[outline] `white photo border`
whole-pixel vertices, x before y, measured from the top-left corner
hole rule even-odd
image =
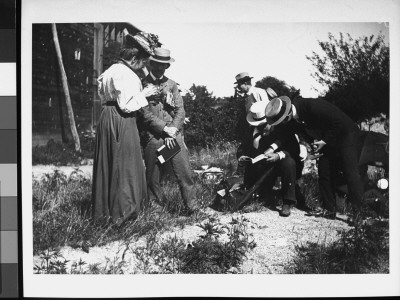
[[[396,198],[399,194],[397,163],[394,158],[399,151],[399,138],[393,134],[399,126],[395,113],[400,111],[400,87],[399,83],[400,61],[399,41],[400,37],[400,2],[387,0],[355,0],[351,1],[307,0],[300,1],[288,0],[238,0],[234,1],[222,0],[215,1],[185,0],[148,1],[108,0],[22,0],[21,17],[21,108],[22,217],[23,250],[23,288],[25,297],[172,297],[176,296],[233,297],[305,297],[326,296],[330,297],[353,296],[391,296],[400,294],[399,275],[400,259],[399,235],[400,221],[400,202]],[[208,23],[225,22],[306,22],[388,22],[390,27],[390,68],[391,88],[390,93],[392,117],[390,121],[390,163],[391,167],[390,180],[394,183],[390,187],[390,238],[390,274],[372,275],[178,275],[33,275],[32,202],[32,23],[81,23],[104,22],[130,22],[135,25],[135,20],[143,22],[175,22],[179,23],[192,22]],[[259,5],[265,5],[268,2],[268,10],[254,9]]]

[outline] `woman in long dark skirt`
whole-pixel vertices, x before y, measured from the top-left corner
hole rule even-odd
[[[158,44],[157,37],[153,35],[142,32],[134,36],[127,34],[125,46],[120,53],[120,60],[98,77],[98,90],[102,105],[102,109],[96,133],[96,144],[93,171],[92,201],[93,205],[93,217],[97,220],[102,219],[120,224],[129,217],[136,217],[140,211],[142,202],[147,199],[147,186],[145,176],[145,167],[142,159],[139,136],[136,121],[138,114],[143,114],[145,121],[158,131],[164,131],[173,137],[176,133],[173,128],[167,128],[165,123],[152,115],[147,108],[148,103],[146,97],[156,94],[157,90],[155,86],[148,86],[143,89],[140,79],[135,72],[143,68],[148,58]]]

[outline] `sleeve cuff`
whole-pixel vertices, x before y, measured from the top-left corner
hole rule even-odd
[[[286,157],[285,153],[281,151],[277,152],[277,153],[279,156],[280,160],[281,160]]]
[[[270,145],[270,149],[271,148],[275,151],[278,147],[275,143],[274,143]]]
[[[140,93],[134,97],[128,102],[124,108],[120,108],[126,112],[133,112],[138,110],[146,106],[148,106],[148,102],[146,98],[143,96],[144,95]]]

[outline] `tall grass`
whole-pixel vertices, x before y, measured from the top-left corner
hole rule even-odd
[[[188,224],[192,224],[206,218],[205,214],[200,211],[190,216],[183,216],[184,207],[177,182],[166,180],[162,182],[163,196],[167,201],[164,210],[160,212],[156,211],[151,204],[145,204],[142,211],[135,220],[129,220],[122,226],[94,222],[91,218],[91,180],[84,177],[76,170],[68,177],[57,171],[44,177],[40,180],[33,180],[33,236],[34,252],[38,253],[49,248],[55,248],[67,245],[74,247],[82,247],[82,245],[99,246],[115,240],[129,240],[132,236],[143,235],[153,231],[159,232],[177,226],[181,227]],[[209,205],[213,199],[215,184],[200,177],[194,177],[194,187],[199,205],[204,208]]]
[[[190,154],[190,159],[192,168],[197,169],[201,169],[201,166],[206,165],[210,167],[217,167],[221,168],[225,171],[228,176],[235,172],[237,167],[237,163],[236,154],[237,144],[232,142],[228,142],[215,145],[212,147],[207,146],[206,148],[198,149],[191,149]]]

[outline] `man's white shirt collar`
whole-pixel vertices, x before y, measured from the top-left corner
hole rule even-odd
[[[154,81],[158,79],[160,80],[163,79],[164,76],[159,77],[161,78],[157,78],[152,74],[154,73],[150,72],[150,75]]]
[[[299,121],[299,117],[297,113],[296,107],[292,104],[290,105],[292,105],[292,109],[293,117],[295,120]]]
[[[248,95],[253,94],[254,90],[255,92],[255,87],[253,86],[252,85],[247,93]]]

